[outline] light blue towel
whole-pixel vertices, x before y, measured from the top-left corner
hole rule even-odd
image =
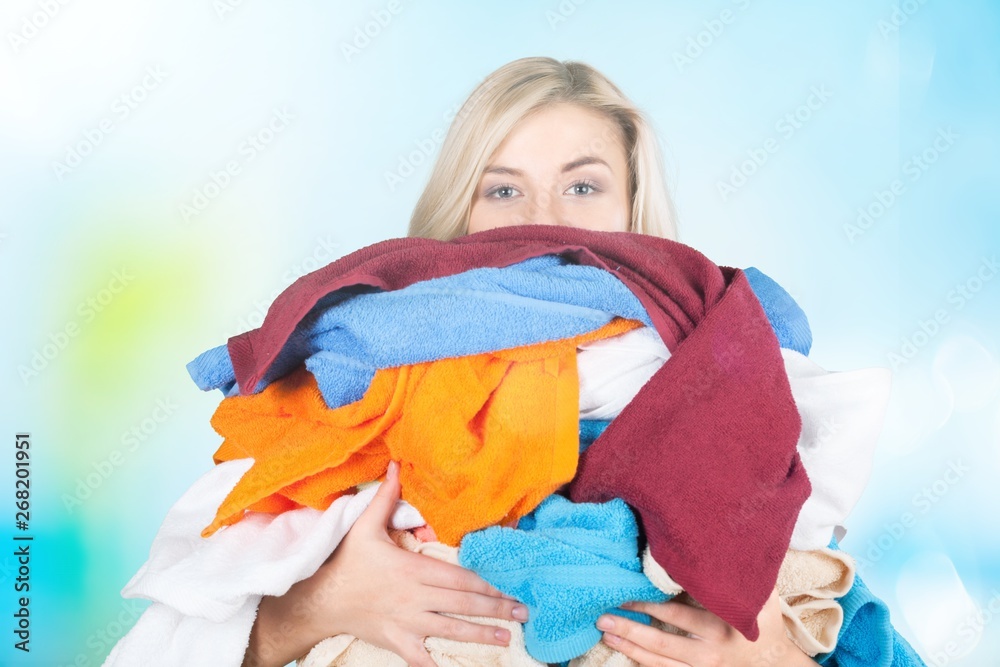
[[[610,424],[610,420],[586,420],[580,419],[579,426],[580,439],[579,452],[581,454],[602,434],[606,427]]]
[[[474,571],[499,590],[516,598],[529,608],[529,620],[525,625],[526,649],[535,659],[544,662],[561,662],[583,654],[600,640],[602,633],[595,627],[598,616],[609,612],[649,624],[648,615],[617,608],[628,600],[663,602],[671,597],[653,586],[643,572],[638,553],[638,529],[633,513],[621,499],[614,499],[605,503],[574,503],[554,493],[547,498],[530,514],[522,518],[516,529],[495,526],[467,534],[461,541],[458,555],[460,564]]]
[[[557,254],[531,258],[508,267],[475,269],[450,276],[419,282],[397,291],[376,291],[321,303],[300,323],[257,390],[294,369],[305,359],[307,368],[315,375],[327,405],[333,408],[361,399],[376,369],[485,352],[570,337],[601,327],[616,316],[635,319],[652,326],[648,315],[636,296],[611,273],[595,267],[573,264]],[[206,352],[187,365],[189,373],[202,390],[219,388],[228,395],[234,391],[235,375],[224,345]]]
[[[754,267],[749,267],[743,270],[752,289],[760,302],[778,339],[780,347],[794,350],[808,357],[812,342],[811,330],[805,314],[794,299],[775,281]]]
[[[856,573],[852,587],[845,596],[837,599],[844,611],[844,618],[835,649],[832,653],[820,654],[814,658],[819,664],[831,667],[927,667],[924,662],[910,645],[891,625],[888,609],[884,602],[872,594],[860,577]],[[839,549],[835,538],[828,547]]]
[[[505,267],[475,269],[450,276],[415,283],[403,289],[386,292],[367,286],[344,288],[325,296],[298,326],[255,391],[294,370],[303,360],[316,379],[327,406],[335,408],[361,399],[377,369],[479,353],[573,336],[601,327],[616,316],[639,320],[651,327],[648,315],[634,294],[611,273],[595,267],[573,264],[559,255],[543,255]],[[811,337],[805,315],[782,287],[754,268],[747,270],[751,284],[762,303],[782,346],[807,353]],[[187,365],[190,376],[202,390],[221,389],[227,397],[240,392],[225,344],[207,351]]]

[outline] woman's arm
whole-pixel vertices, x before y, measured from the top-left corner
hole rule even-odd
[[[507,645],[510,639],[508,630],[444,616],[440,612],[526,621],[527,608],[505,596],[465,568],[402,549],[393,542],[385,529],[399,496],[398,464],[391,462],[386,479],[368,507],[330,557],[314,575],[293,585],[284,596],[262,598],[243,663],[244,667],[280,667],[301,656],[326,637],[346,633],[398,654],[414,667],[436,667],[423,645],[423,638],[430,636],[475,643]]]
[[[667,633],[657,628],[615,615],[604,615],[598,621],[598,628],[605,631],[603,641],[643,665],[650,667],[672,667],[681,663],[695,667],[722,665],[732,666],[787,667],[811,666],[817,664],[791,641],[785,633],[777,592],[773,592],[758,617],[760,635],[757,641],[751,642],[731,626],[711,612],[675,601],[663,603],[631,603],[623,606],[631,610],[641,612],[682,629],[696,637],[687,637]]]

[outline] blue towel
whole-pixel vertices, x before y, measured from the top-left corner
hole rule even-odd
[[[639,320],[652,327],[649,316],[635,295],[611,273],[595,267],[578,265],[559,255],[544,255],[506,267],[476,269],[450,276],[424,281],[391,292],[373,291],[338,300],[328,300],[329,295],[301,322],[256,391],[291,371],[305,360],[307,368],[315,375],[327,405],[333,408],[361,399],[376,369],[479,353],[570,337],[599,328],[617,316]],[[189,373],[202,390],[218,388],[228,395],[235,384],[235,375],[224,345],[204,353],[187,365]]]
[[[751,287],[761,304],[779,341],[780,347],[794,350],[808,357],[812,342],[812,334],[805,314],[794,299],[775,281],[754,267],[749,267],[743,270]]]
[[[545,499],[534,511],[521,519],[516,529],[495,526],[467,534],[462,540],[459,549],[459,563],[475,572],[499,590],[516,598],[529,608],[529,620],[525,625],[526,649],[535,659],[544,662],[561,662],[583,654],[600,640],[602,634],[595,626],[600,614],[611,612],[649,624],[649,615],[618,609],[619,605],[629,600],[663,602],[671,597],[653,586],[643,572],[638,553],[638,529],[633,513],[621,499],[614,499],[605,503],[575,503],[555,493]]]
[[[836,599],[844,611],[844,618],[835,649],[832,653],[820,654],[814,658],[819,664],[834,667],[927,667],[924,662],[910,645],[891,625],[888,609],[884,602],[872,594],[860,577],[856,573],[852,587],[845,596]],[[834,538],[828,547],[840,549]]]
[[[573,264],[560,255],[543,255],[507,267],[475,269],[450,276],[415,283],[403,289],[386,292],[367,286],[344,288],[325,296],[302,321],[255,392],[303,363],[316,379],[327,406],[335,408],[361,399],[377,369],[484,352],[569,337],[598,328],[617,316],[638,320],[651,327],[648,315],[634,294],[611,273],[595,267]],[[782,346],[807,352],[811,337],[805,316],[786,291],[753,267],[747,273]],[[187,365],[190,376],[202,390],[221,389],[227,397],[240,392],[225,344],[206,351]]]
[[[601,435],[606,427],[610,424],[610,420],[579,420],[580,441],[579,452],[581,454]]]

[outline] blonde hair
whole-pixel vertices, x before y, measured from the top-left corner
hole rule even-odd
[[[487,76],[465,101],[450,127],[427,184],[414,209],[407,235],[447,240],[466,234],[475,189],[490,157],[520,120],[546,106],[558,103],[571,103],[600,113],[611,120],[620,131],[619,139],[626,150],[631,206],[630,231],[676,239],[676,211],[667,191],[659,147],[654,133],[644,114],[605,76],[589,65],[575,61],[560,61],[546,57],[529,57],[510,62]],[[604,137],[594,142],[611,139]]]

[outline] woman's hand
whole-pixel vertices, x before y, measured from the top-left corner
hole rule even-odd
[[[265,597],[261,603],[244,665],[281,665],[305,653],[324,638],[345,633],[396,653],[414,667],[436,667],[423,645],[425,636],[505,646],[510,642],[508,630],[444,616],[439,612],[527,621],[527,608],[496,590],[470,570],[398,547],[385,530],[400,494],[397,462],[390,463],[386,479],[369,505],[328,560],[311,577],[295,584],[283,597]]]
[[[711,612],[676,601],[658,603],[628,602],[623,608],[641,612],[695,635],[691,637],[671,634],[650,626],[618,616],[607,614],[598,619],[598,628],[605,631],[603,641],[646,667],[786,667],[817,664],[802,652],[786,635],[777,592],[773,592],[757,618],[760,634],[757,641],[751,642],[730,625]]]

